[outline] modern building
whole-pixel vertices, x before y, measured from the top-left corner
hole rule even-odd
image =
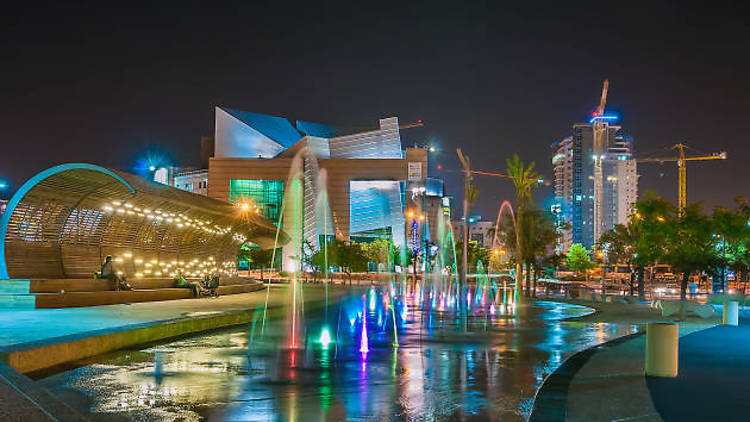
[[[175,171],[171,179],[171,186],[183,190],[204,196],[208,196],[208,169],[191,169],[187,170]]]
[[[572,135],[552,144],[552,162],[553,166],[555,202],[550,209],[557,219],[561,235],[560,247],[564,252],[574,243],[580,243],[589,248],[593,246],[597,240],[595,234],[610,230],[617,224],[625,224],[631,212],[633,203],[637,200],[637,185],[636,162],[633,156],[633,142],[631,137],[625,136],[621,126],[614,124],[614,120],[606,115],[606,119],[594,117],[589,123],[577,123],[572,126]],[[601,162],[602,182],[601,212],[595,212],[595,163],[598,158]],[[594,153],[594,136],[595,126],[602,129],[604,154],[597,158]]]
[[[495,222],[491,221],[483,220],[481,216],[477,215],[471,215],[469,218],[469,241],[476,241],[480,247],[489,248],[493,248],[493,238],[495,231]],[[453,228],[457,241],[463,241],[463,219],[460,221],[453,221]]]
[[[8,201],[6,200],[0,199],[0,217],[4,213],[7,206]]]
[[[257,212],[290,232],[293,224],[300,226],[306,243],[317,249],[326,236],[361,241],[390,237],[397,246],[405,246],[408,241],[416,246],[423,245],[425,238],[436,237],[434,217],[442,215],[442,199],[445,190],[442,181],[427,178],[427,150],[423,148],[402,148],[399,121],[396,117],[380,119],[377,125],[367,128],[345,128],[298,120],[293,123],[287,118],[216,107],[214,151],[209,161],[207,187],[209,197],[233,203],[250,203]],[[296,269],[297,246],[292,241],[283,251],[283,265],[285,269]]]

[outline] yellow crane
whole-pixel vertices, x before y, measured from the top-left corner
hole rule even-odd
[[[723,151],[721,152],[705,155],[701,155],[689,157],[685,155],[686,144],[678,143],[670,148],[678,151],[678,157],[664,157],[642,158],[635,159],[638,163],[659,162],[659,163],[670,162],[676,162],[678,167],[678,215],[682,217],[686,204],[686,163],[689,161],[720,160],[727,159],[727,153]]]

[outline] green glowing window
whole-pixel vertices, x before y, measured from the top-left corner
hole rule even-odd
[[[272,220],[277,225],[281,209],[284,193],[284,182],[277,180],[230,180],[229,193],[229,203],[237,203],[245,201],[250,201],[257,205],[261,211],[261,215]]]

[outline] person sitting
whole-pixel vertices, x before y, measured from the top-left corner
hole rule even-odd
[[[202,291],[202,288],[199,282],[191,282],[186,280],[183,275],[181,269],[178,269],[176,274],[174,278],[176,287],[181,288],[190,288],[193,293],[193,297],[199,297]]]
[[[114,285],[114,289],[117,291],[124,290],[132,290],[132,288],[126,281],[124,276],[118,275],[111,256],[107,255],[99,273],[100,278],[112,281]]]
[[[214,297],[218,297],[217,290],[219,286],[219,274],[215,274],[209,279],[208,275],[205,276],[203,283],[203,287],[207,295]]]

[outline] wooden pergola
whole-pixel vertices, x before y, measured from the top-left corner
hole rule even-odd
[[[114,257],[117,268],[130,276],[143,277],[168,277],[179,268],[193,276],[216,272],[232,275],[236,272],[235,262],[238,249],[247,240],[266,248],[273,247],[277,229],[268,221],[230,204],[149,181],[134,175],[89,164],[64,164],[45,170],[27,181],[11,199],[0,221],[0,279],[63,278],[90,278],[108,254]],[[285,242],[286,236],[281,232],[279,247]]]

